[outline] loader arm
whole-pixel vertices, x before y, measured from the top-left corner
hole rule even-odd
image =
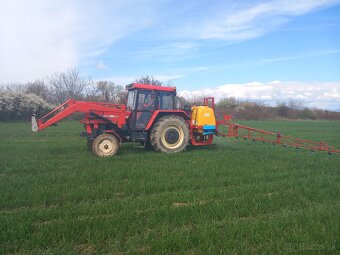
[[[111,122],[117,124],[118,127],[122,127],[126,122],[126,106],[124,105],[106,103],[96,102],[79,101],[72,99],[70,99],[65,102],[48,113],[42,117],[37,120],[35,114],[32,115],[32,131],[35,132],[40,131],[50,126],[55,124],[59,121],[77,112],[81,112],[85,114],[95,113],[96,114],[106,118]]]

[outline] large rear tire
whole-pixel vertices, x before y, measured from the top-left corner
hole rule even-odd
[[[106,134],[101,134],[93,141],[92,148],[93,153],[97,156],[102,157],[110,157],[114,155],[118,152],[119,147],[119,143],[116,137],[112,135]]]
[[[168,153],[173,153],[180,152],[186,149],[189,141],[189,131],[187,126],[183,118],[177,116],[171,115],[173,116],[167,116],[163,117],[157,121],[152,130],[150,136],[151,144],[156,151]]]

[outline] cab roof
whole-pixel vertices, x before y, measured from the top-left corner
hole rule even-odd
[[[176,87],[172,87],[158,86],[149,84],[133,83],[126,86],[126,88],[127,90],[138,89],[153,90],[158,91],[175,92],[176,92]]]

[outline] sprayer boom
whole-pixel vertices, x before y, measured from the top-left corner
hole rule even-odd
[[[307,149],[313,151],[324,151],[330,154],[340,154],[340,150],[335,149],[334,147],[330,146],[325,142],[321,141],[318,142],[310,140],[297,138],[290,136],[285,136],[280,132],[276,132],[276,133],[255,128],[238,124],[231,121],[231,116],[224,116],[224,120],[216,121],[220,125],[226,125],[228,128],[228,133],[217,132],[217,136],[230,137],[235,137],[236,139],[240,138],[245,140],[260,141],[264,143],[271,143],[275,145],[280,145],[284,147],[293,147],[297,149]]]

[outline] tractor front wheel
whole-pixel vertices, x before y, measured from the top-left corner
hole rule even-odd
[[[95,155],[101,157],[108,157],[112,156],[116,154],[119,148],[119,143],[116,137],[112,135],[106,134],[102,134],[95,138],[95,139],[92,144],[92,150]]]
[[[154,149],[160,152],[171,153],[180,152],[184,150],[188,144],[189,138],[189,131],[183,118],[177,116],[171,115],[173,116],[166,116],[161,118],[154,126],[150,135],[151,143]]]

